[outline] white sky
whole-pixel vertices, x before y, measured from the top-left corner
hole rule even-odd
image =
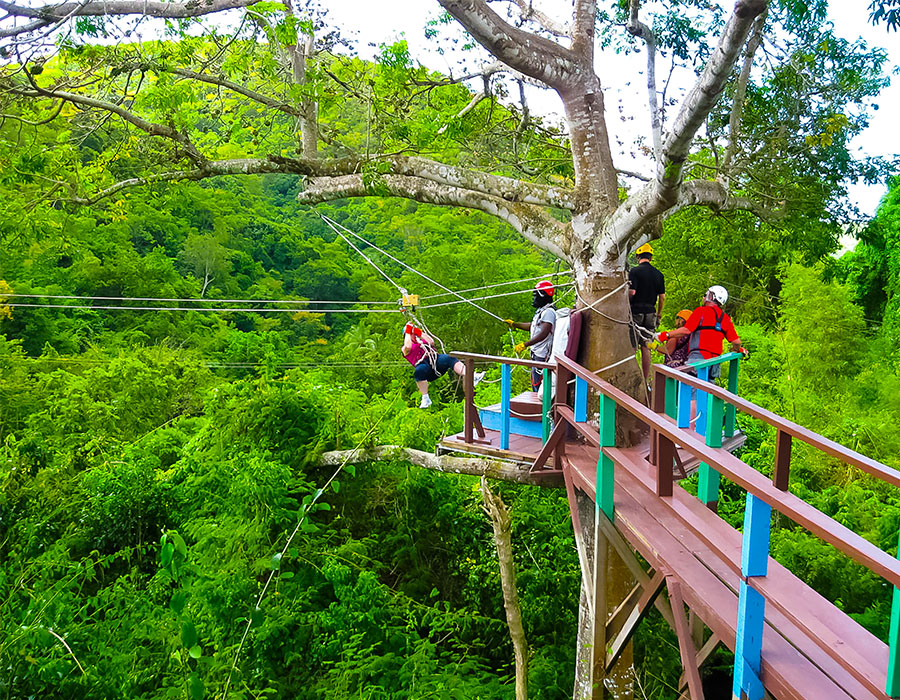
[[[332,0],[328,5],[330,23],[348,32],[358,32],[360,55],[368,59],[376,50],[366,44],[385,44],[404,37],[409,44],[412,55],[431,69],[450,71],[452,58],[439,56],[433,51],[424,35],[425,23],[439,13],[440,7],[434,0],[393,0],[389,2],[373,2],[366,0]],[[645,78],[636,72],[645,68],[644,53],[624,57],[610,52],[598,55],[598,73],[607,91],[607,117],[613,134],[622,141],[622,149],[613,144],[617,165],[648,173],[652,171],[649,161],[633,158],[630,150],[635,134],[648,135],[649,129],[646,102]],[[831,0],[830,18],[840,36],[851,40],[861,36],[870,46],[879,46],[889,51],[888,71],[900,70],[900,34],[888,33],[884,25],[873,27],[868,24],[868,3],[863,0]],[[852,142],[862,155],[890,157],[900,152],[895,121],[900,113],[900,74],[877,100],[880,109],[871,115],[870,126]],[[872,215],[886,189],[881,186],[870,187],[856,185],[850,188],[850,196],[864,214]],[[560,106],[555,94],[534,89],[529,98],[529,107],[536,113],[559,114]],[[668,67],[658,60],[657,75],[665,78]],[[537,6],[552,6],[552,2],[546,2]]]

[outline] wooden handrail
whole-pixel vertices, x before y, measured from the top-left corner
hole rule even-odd
[[[550,363],[533,361],[522,358],[486,355],[463,352],[450,352],[451,356],[465,361],[470,359],[474,361],[490,362],[494,362],[502,364],[516,365],[542,369],[547,368],[552,370],[556,368],[555,364]]]
[[[664,365],[655,364],[654,371],[717,397],[734,406],[741,412],[761,420],[777,428],[781,432],[797,438],[815,448],[888,483],[900,487],[900,472],[892,468],[831,440],[744,399],[714,384],[707,382]]]
[[[700,361],[688,363],[684,366],[690,367],[696,369],[700,369],[710,367],[728,362],[734,359],[739,359],[743,357],[743,354],[739,352],[731,352]]]
[[[777,489],[770,480],[725,450],[709,447],[690,432],[678,428],[667,419],[658,415],[636,400],[567,358],[557,358],[560,365],[585,380],[598,391],[613,399],[616,404],[673,441],[703,462],[707,463],[749,493],[759,498],[789,518],[896,586],[900,588],[900,560],[893,557],[793,494]],[[569,410],[559,410],[558,414],[582,433],[593,429],[582,423],[575,424]],[[705,383],[705,391],[713,385]]]

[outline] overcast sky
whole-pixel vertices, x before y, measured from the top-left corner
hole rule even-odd
[[[375,3],[364,0],[332,0],[328,4],[330,22],[343,29],[358,32],[360,55],[369,58],[375,51],[368,44],[389,43],[400,38],[408,40],[413,56],[432,69],[446,71],[452,67],[450,60],[435,53],[424,35],[424,28],[428,19],[436,16],[440,9],[435,0],[395,0]],[[625,56],[600,54],[598,58],[598,72],[607,90],[607,111],[611,129],[622,145],[616,151],[617,165],[650,172],[650,164],[632,153],[634,134],[649,134],[643,77],[635,73],[645,67],[644,55]],[[873,27],[868,24],[867,0],[831,0],[830,18],[838,34],[848,39],[863,38],[868,44],[886,49],[889,55],[889,71],[896,71],[900,65],[900,34],[888,33],[884,25]],[[862,153],[874,156],[892,156],[900,152],[896,123],[900,114],[900,75],[893,77],[893,85],[884,90],[878,102],[880,110],[873,112],[870,126],[851,144]],[[878,187],[852,186],[851,197],[864,214],[873,214],[886,188]],[[560,105],[553,93],[534,91],[529,96],[529,106],[534,112],[559,115]],[[543,8],[553,7],[554,0],[535,4]],[[689,76],[685,75],[683,85],[688,85]]]

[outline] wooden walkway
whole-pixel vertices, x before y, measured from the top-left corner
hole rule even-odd
[[[607,650],[591,663],[610,669],[646,611],[655,604],[677,632],[684,668],[682,697],[702,700],[699,668],[719,643],[735,652],[735,697],[753,700],[767,696],[782,700],[882,700],[898,696],[895,651],[768,556],[769,518],[772,507],[888,580],[886,594],[900,583],[900,563],[788,492],[791,438],[800,439],[897,486],[900,473],[768,413],[723,389],[665,371],[657,372],[655,413],[565,359],[558,369],[563,380],[574,374],[584,392],[589,385],[600,394],[600,428],[593,428],[577,416],[579,397],[571,407],[560,392],[553,407],[554,430],[547,440],[508,435],[508,449],[500,449],[500,433],[487,430],[475,437],[479,425],[442,441],[438,449],[480,454],[516,461],[539,473],[564,474],[585,583],[598,608],[613,611],[594,623],[595,648]],[[726,400],[743,412],[769,421],[778,428],[775,478],[771,480],[746,465],[711,438],[694,431],[665,399],[685,386],[708,392],[708,423],[722,425]],[[637,583],[627,600],[606,602],[598,590],[602,583],[590,570],[591,553],[585,539],[577,502],[580,497],[597,502],[595,526],[628,565]],[[713,475],[717,493],[719,473],[747,490],[748,512],[742,534],[716,515],[710,483]],[[641,416],[652,432],[642,445],[626,449],[613,447],[604,420],[614,420],[616,408]],[[701,499],[688,493],[676,483],[682,475],[674,455],[680,454],[693,472],[703,460]],[[684,605],[707,627],[705,632],[690,628]],[[895,637],[900,625],[896,603],[892,625]],[[650,565],[647,570],[634,553]]]

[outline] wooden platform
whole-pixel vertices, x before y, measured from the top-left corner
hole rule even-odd
[[[736,637],[738,596],[741,580],[741,534],[676,484],[672,498],[659,498],[655,492],[655,478],[648,460],[649,438],[635,448],[610,450],[616,465],[614,506],[616,531],[657,571],[667,571],[681,582],[685,602],[726,646],[734,650]],[[764,594],[767,603],[763,648],[762,680],[768,692],[779,700],[886,700],[887,646],[783,567],[770,560],[768,576],[753,579],[753,585]],[[540,439],[511,435],[509,451],[499,449],[499,432],[488,430],[478,444],[466,445],[461,434],[442,439],[439,451],[474,453],[525,464],[533,461],[543,446]],[[598,448],[570,439],[566,444],[564,470],[577,488],[594,500]],[[688,473],[696,470],[699,461],[684,453],[683,465]],[[738,434],[723,446],[733,449],[743,444],[745,437]],[[682,477],[675,469],[676,480]]]

